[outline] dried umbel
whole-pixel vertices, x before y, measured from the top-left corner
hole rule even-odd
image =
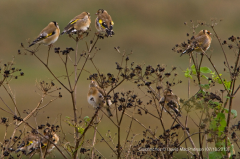
[[[49,82],[50,83],[43,81],[45,80],[40,81],[42,80],[38,81],[36,81],[36,86],[41,92],[42,90],[42,93],[46,95],[54,92],[61,89],[60,87],[57,87],[53,81]],[[59,91],[59,97],[62,97],[61,93]]]
[[[14,59],[13,57],[13,60],[9,62],[5,63],[4,64],[1,60],[0,63],[0,77],[1,75],[0,82],[0,86],[5,83],[9,83],[12,79],[18,79],[18,77],[23,76],[24,76],[24,72],[22,72],[22,70],[18,68],[15,68]]]

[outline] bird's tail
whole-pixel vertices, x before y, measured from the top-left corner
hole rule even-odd
[[[59,35],[63,35],[66,31],[65,30]]]
[[[33,146],[27,154],[26,153],[27,156],[32,154],[34,152],[36,152],[34,151],[38,148],[33,148]]]
[[[174,112],[179,116],[181,117],[181,113],[180,112],[177,108],[173,108]]]
[[[109,98],[107,101],[106,109],[109,117],[113,116],[111,112],[110,107],[112,104],[111,100]]]
[[[186,49],[185,51],[181,53],[180,57],[188,51]]]
[[[20,148],[16,150],[15,153],[17,153],[22,150]]]
[[[167,103],[167,105],[170,109],[174,111],[176,115],[181,117],[181,114],[178,108],[177,108],[178,106],[180,109],[180,105],[176,103],[172,100],[171,101]],[[170,112],[171,112],[171,111],[170,110]]]
[[[108,28],[106,28],[106,30],[107,36],[113,37],[111,36],[114,35],[113,26],[112,25]]]
[[[34,45],[46,37],[39,36],[41,37],[39,37],[35,40],[32,42],[33,43],[28,46],[30,47]]]
[[[192,52],[196,49],[194,48],[189,48],[185,50],[185,51],[181,53],[180,58],[183,54]]]
[[[109,117],[113,116],[109,107],[107,105],[106,109]]]
[[[33,46],[35,43],[33,41],[33,43],[29,45],[29,47]]]

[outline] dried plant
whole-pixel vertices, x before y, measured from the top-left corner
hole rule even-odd
[[[240,120],[236,125],[233,119],[237,117],[237,112],[234,108],[233,102],[240,87],[237,83],[240,69],[239,62],[240,51],[239,42],[239,37],[231,36],[226,40],[221,41],[215,29],[219,21],[213,18],[210,23],[201,21],[185,23],[192,31],[187,34],[188,38],[192,34],[191,38],[180,44],[176,44],[172,50],[181,54],[189,45],[199,27],[204,27],[211,31],[218,42],[224,56],[224,70],[228,76],[222,76],[222,72],[215,66],[209,53],[202,50],[201,57],[191,50],[184,58],[189,57],[189,66],[184,72],[185,77],[188,78],[188,85],[185,90],[188,94],[188,99],[181,99],[181,94],[175,94],[175,86],[183,84],[183,79],[179,79],[178,67],[169,67],[165,64],[150,65],[142,64],[135,64],[130,57],[133,52],[127,53],[118,47],[113,48],[121,58],[116,63],[116,70],[112,72],[102,71],[95,59],[101,50],[97,46],[98,40],[105,40],[105,37],[94,34],[92,38],[88,36],[93,32],[89,31],[82,35],[70,35],[69,38],[76,44],[75,48],[69,47],[64,49],[57,47],[53,50],[49,47],[47,59],[42,59],[38,54],[42,47],[40,46],[30,49],[22,43],[18,54],[32,55],[31,59],[35,58],[45,67],[45,71],[51,74],[50,80],[36,80],[36,87],[40,99],[35,108],[30,110],[19,111],[15,96],[11,90],[10,82],[25,74],[19,69],[15,68],[13,60],[0,66],[0,89],[6,90],[14,106],[14,110],[0,97],[2,104],[0,109],[8,114],[1,118],[1,127],[6,129],[1,144],[1,158],[12,158],[17,157],[23,159],[26,155],[30,158],[37,154],[42,158],[51,157],[58,151],[62,158],[159,158],[164,159],[177,158],[179,151],[189,158],[236,158],[240,155],[235,153],[236,145],[240,150],[239,141]],[[103,108],[97,108],[94,113],[84,117],[75,104],[78,102],[76,89],[84,70],[90,74],[87,80],[95,80],[106,103],[110,100],[112,104],[110,108],[114,115],[111,118]],[[54,123],[38,124],[36,117],[39,115],[39,110],[48,110],[50,105],[59,98],[69,98],[61,95],[63,91],[70,95],[73,113],[64,119],[60,116],[59,124]],[[45,150],[41,144],[31,147],[31,154],[22,152],[14,153],[22,146],[30,146],[31,142],[22,142],[28,134],[33,134],[37,137],[36,141],[47,140]],[[65,69],[65,74],[57,76],[54,69],[50,68],[49,52],[55,52]],[[105,130],[106,134],[102,134],[98,129],[102,118],[107,118],[115,129]],[[98,144],[104,142],[109,154],[105,154],[98,149]],[[233,51],[236,57],[234,61],[229,61],[226,49]],[[197,88],[198,92],[190,93],[190,85],[191,81]],[[203,65],[202,60],[208,60],[214,71]],[[95,68],[94,72],[89,71],[85,63],[89,63]],[[132,86],[126,90],[122,89],[122,83],[128,83]],[[86,42],[86,48],[80,51],[78,44]],[[188,127],[190,119],[194,124],[196,128]],[[86,134],[93,131],[93,137],[89,138]],[[151,123],[157,123],[158,127],[150,127]],[[52,137],[56,134],[60,137],[59,141]],[[149,118],[149,122],[144,122],[142,117]],[[28,124],[30,120],[35,121],[36,125]],[[141,127],[138,131],[133,128],[137,125]],[[49,147],[57,150],[48,152]],[[100,122],[96,123],[96,118],[100,118]],[[68,129],[63,129],[63,125],[67,125]],[[9,131],[9,127],[13,127],[13,132]],[[197,116],[194,120],[191,116]],[[214,144],[214,148],[209,146]],[[45,130],[48,130],[47,136]],[[87,109],[87,106],[82,108]]]

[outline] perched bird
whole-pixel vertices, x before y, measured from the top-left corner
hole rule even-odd
[[[78,15],[72,19],[64,29],[64,30],[61,34],[61,35],[65,33],[69,34],[79,32],[77,31],[82,32],[84,32],[88,30],[91,22],[90,15],[91,14],[87,12],[83,12],[79,15]]]
[[[171,113],[171,114],[175,113],[176,115],[181,116],[180,111],[177,109],[180,108],[180,101],[179,103],[180,98],[176,95],[174,95],[171,89],[168,88],[164,90],[163,96],[160,100],[160,103],[162,107],[163,107]]]
[[[189,53],[194,51],[199,52],[204,52],[202,51],[206,52],[210,47],[210,46],[212,39],[210,35],[212,34],[207,30],[201,30],[197,35],[192,38],[190,44],[185,51],[183,51],[181,55],[179,56],[181,56],[186,53]]]
[[[106,10],[100,9],[99,9],[95,15],[97,15],[97,17],[95,21],[95,26],[97,30],[100,34],[102,33],[106,35],[107,37],[110,36],[114,35],[113,27],[114,23],[112,20],[111,16],[110,16]]]
[[[49,128],[45,128],[47,129],[44,129],[44,137],[43,137],[38,134],[28,133],[29,134],[25,136],[22,142],[18,148],[15,152],[17,153],[17,152],[21,151],[26,155],[30,155],[34,153],[32,152],[38,152],[42,151],[42,152],[47,154],[51,152],[55,147],[49,140],[56,144],[58,143],[59,139],[58,135]]]
[[[89,86],[89,91],[87,97],[88,103],[94,107],[96,109],[103,107],[105,107],[107,111],[109,117],[113,115],[112,114],[110,110],[110,108],[109,108],[112,103],[110,99],[108,99],[106,103],[108,104],[106,106],[105,103],[104,95],[103,97],[104,92],[97,84],[94,80],[92,80]]]
[[[40,33],[36,40],[35,40],[28,46],[30,47],[35,44],[41,44],[50,45],[56,42],[59,36],[60,32],[60,30],[57,22],[53,21],[49,23],[48,26],[45,27]]]
[[[58,143],[59,139],[58,135],[52,130],[50,128],[46,128],[45,130],[44,128],[44,136],[41,141],[41,146],[42,152],[45,152],[47,148],[47,153],[49,153],[55,148],[54,144],[56,145]],[[54,143],[53,145],[50,141],[49,143],[49,140],[53,142]]]
[[[29,133],[23,138],[23,139],[21,144],[20,144],[15,152],[17,153],[17,152],[21,151],[26,155],[30,154],[33,151],[38,147],[39,147],[40,143],[41,143],[41,139],[37,134]]]

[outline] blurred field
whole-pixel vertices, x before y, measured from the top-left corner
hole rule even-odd
[[[93,36],[95,31],[94,23],[96,11],[101,8],[106,9],[113,19],[115,35],[113,37],[102,40],[97,43],[97,47],[101,48],[94,60],[102,73],[117,73],[115,62],[120,62],[122,56],[114,50],[114,46],[120,46],[120,50],[128,53],[133,52],[129,59],[137,64],[143,64],[156,66],[158,64],[166,64],[170,71],[172,66],[176,66],[179,77],[183,83],[172,88],[174,92],[182,98],[187,98],[187,81],[184,77],[182,71],[188,67],[188,56],[181,57],[171,50],[174,45],[187,39],[186,33],[191,33],[191,28],[184,26],[184,22],[188,22],[191,20],[195,21],[200,20],[210,23],[210,18],[215,18],[223,20],[215,29],[222,40],[234,35],[238,36],[240,23],[239,18],[239,11],[240,1],[235,0],[229,1],[209,0],[195,1],[179,1],[175,0],[171,1],[158,0],[148,1],[131,1],[127,0],[115,1],[100,0],[82,1],[75,1],[43,0],[39,1],[23,0],[2,0],[0,3],[0,17],[1,21],[0,28],[0,61],[5,62],[11,61],[13,56],[15,56],[16,67],[21,68],[26,75],[16,80],[10,82],[12,90],[16,95],[17,104],[21,112],[26,109],[33,109],[40,100],[40,96],[36,93],[37,89],[35,85],[36,80],[45,80],[52,79],[52,77],[45,68],[34,56],[17,54],[21,42],[27,44],[26,39],[34,40],[41,30],[51,21],[57,21],[61,30],[66,26],[70,19],[84,11],[91,12],[92,23],[90,35],[79,44],[79,51],[86,49],[85,41],[89,42]],[[39,112],[37,118],[38,124],[44,124],[47,122],[59,124],[61,114],[63,119],[66,116],[73,117],[71,100],[69,95],[62,89],[63,98],[56,101],[51,104],[45,109]],[[93,110],[87,103],[86,96],[89,81],[86,80],[90,74],[84,71],[77,87],[78,99],[77,104],[79,115],[82,111],[82,117],[87,116],[92,116]],[[223,73],[223,55],[216,38],[213,38],[211,50],[207,53],[211,55],[216,67]],[[52,51],[50,57],[50,66],[58,76],[62,75],[66,72],[57,54]],[[70,47],[75,48],[75,43],[65,35],[60,37],[54,46],[63,48]],[[104,135],[109,129],[113,130],[112,135],[116,133],[112,125],[107,119],[104,124],[100,124],[99,129]],[[14,107],[3,88],[0,88],[0,95],[11,108]],[[137,90],[136,86],[130,83],[126,83],[117,90],[119,91],[133,89]],[[46,59],[48,47],[41,46],[38,54],[41,58]],[[99,143],[97,147],[106,157],[110,157],[109,152],[104,151],[106,143]],[[233,65],[234,53],[226,48],[229,59],[230,65]],[[143,124],[149,125],[150,118],[146,115],[140,118]],[[94,68],[89,62],[84,68],[92,73],[96,72]],[[240,113],[240,109],[236,104],[240,102],[239,95],[234,100],[234,108]],[[159,127],[158,131],[161,132],[160,123],[152,123],[151,127]],[[192,83],[191,93],[194,94],[198,87]],[[0,137],[3,139],[4,127],[0,125]],[[196,30],[207,29],[211,31],[211,27],[201,26]],[[64,129],[73,129],[66,125],[62,119]],[[206,58],[202,65],[210,66]],[[0,117],[7,116],[12,117],[1,111]],[[32,125],[36,125],[33,117],[29,121]],[[138,132],[138,124],[134,124],[135,133]],[[47,103],[52,98],[48,97],[43,103]],[[197,119],[194,111],[190,116]],[[195,126],[191,121],[188,126]],[[0,107],[5,107],[1,101]],[[126,116],[125,124],[129,122]],[[63,77],[62,82],[67,82]],[[89,138],[93,135],[89,133]],[[11,132],[10,128],[7,132]],[[140,137],[142,132],[139,132]]]

